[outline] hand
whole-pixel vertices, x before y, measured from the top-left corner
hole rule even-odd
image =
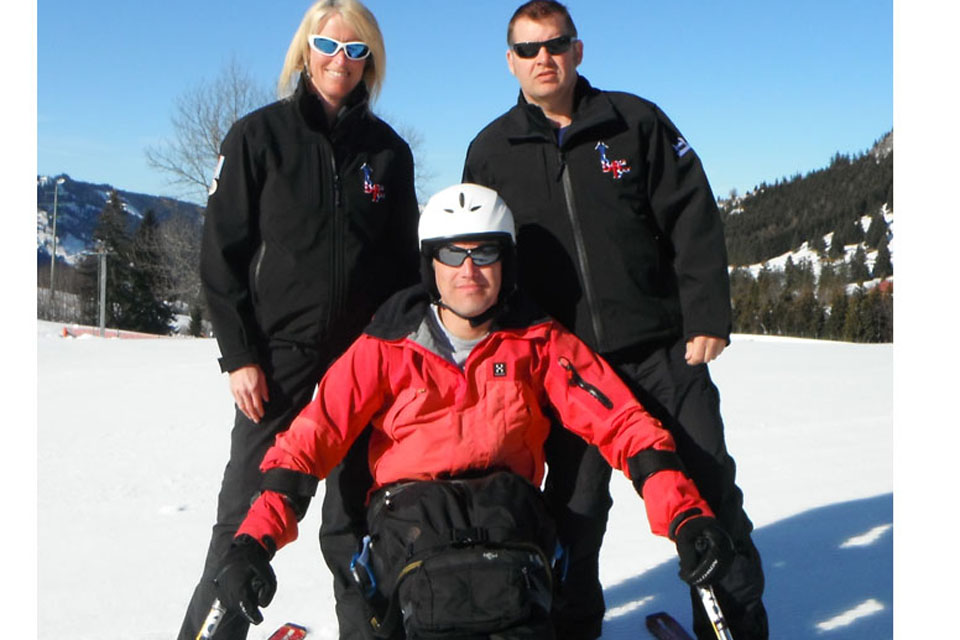
[[[711,336],[699,335],[687,341],[685,359],[688,365],[695,365],[707,363],[717,358],[725,348],[726,344],[726,340]]]
[[[698,516],[682,524],[676,535],[676,544],[680,562],[679,577],[689,584],[695,586],[705,586],[714,584],[724,576],[732,563],[734,552],[732,540],[714,517]]]
[[[239,368],[229,373],[230,390],[237,406],[244,415],[255,423],[259,423],[264,415],[263,403],[269,401],[268,389],[265,375],[259,365],[251,364]]]
[[[219,572],[214,580],[220,601],[227,610],[241,613],[248,622],[256,625],[263,621],[263,617],[257,606],[267,606],[271,602],[277,587],[276,579],[269,562],[272,554],[251,536],[241,535],[235,539],[223,560]]]

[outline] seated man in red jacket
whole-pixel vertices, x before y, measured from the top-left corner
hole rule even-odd
[[[374,484],[368,504],[369,538],[353,564],[358,583],[371,603],[371,636],[392,637],[553,638],[549,614],[557,557],[554,533],[538,492],[544,473],[544,443],[551,425],[544,411],[554,412],[565,427],[599,448],[608,462],[629,477],[644,501],[652,532],[676,541],[683,580],[696,585],[712,584],[727,568],[733,546],[676,457],[672,437],[638,402],[605,361],[552,319],[544,316],[516,291],[515,229],[512,214],[494,190],[466,183],[443,190],[430,199],[419,220],[423,284],[398,293],[379,310],[368,328],[322,377],[315,398],[277,439],[262,461],[263,489],[243,522],[216,580],[222,604],[256,624],[263,619],[257,607],[269,604],[277,585],[269,562],[276,550],[293,541],[316,485],[338,463],[367,424],[373,424],[368,457]]]

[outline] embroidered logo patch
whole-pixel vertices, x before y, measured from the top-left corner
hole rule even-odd
[[[361,168],[364,178],[364,193],[371,195],[372,202],[378,202],[385,198],[385,187],[381,184],[374,183],[371,177],[372,171],[367,163],[363,163]]]
[[[613,179],[618,180],[625,174],[631,172],[626,159],[610,161],[606,156],[606,152],[609,147],[602,140],[594,147],[599,151],[601,167],[604,173],[612,173]]]
[[[505,377],[507,374],[507,368],[506,363],[502,362],[494,362],[493,365],[493,373],[494,377]]]
[[[673,148],[676,153],[678,158],[682,157],[688,152],[692,150],[692,149],[685,139],[679,135],[677,141]]]

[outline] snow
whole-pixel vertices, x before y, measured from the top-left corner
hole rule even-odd
[[[208,541],[233,413],[225,378],[218,372],[215,340],[179,338],[136,340],[61,337],[62,324],[37,322],[37,603],[40,640],[156,640],[174,638],[199,573]],[[767,605],[774,639],[872,640],[893,637],[893,346],[734,335],[732,344],[710,368],[721,394],[729,448],[738,463],[738,475],[767,573]],[[645,636],[643,617],[665,609],[689,627],[688,593],[678,578],[673,544],[650,535],[641,503],[626,480],[616,474],[612,489],[614,502],[600,568],[608,610],[603,639],[624,640]],[[320,494],[301,526],[301,539],[279,552],[274,563],[279,582],[279,594],[248,638],[261,640],[288,619],[311,627],[313,639],[336,639],[332,591],[316,538]]]
[[[788,259],[798,267],[803,260],[809,262],[816,278],[819,279],[824,258],[810,247],[809,241],[804,241],[798,248],[762,262],[743,266],[756,279],[764,267],[781,272],[785,270]],[[888,226],[889,236],[888,248],[892,257],[896,254],[893,212],[885,202],[876,213],[882,216]],[[845,244],[843,258],[827,259],[831,264],[838,265],[842,262],[849,262],[859,248],[864,243]],[[865,249],[865,262],[868,270],[872,271],[877,257],[877,249]],[[864,214],[859,219],[859,223],[864,232],[868,231],[873,215]],[[823,236],[825,248],[828,251],[832,243],[834,233],[832,230]],[[873,279],[863,283],[864,288],[869,289],[879,283],[881,279]],[[847,287],[847,293],[851,294],[860,284],[854,283]],[[743,211],[738,208],[733,210],[730,215]],[[728,268],[731,272],[734,267]]]

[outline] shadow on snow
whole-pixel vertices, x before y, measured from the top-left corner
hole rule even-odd
[[[893,637],[893,495],[886,494],[870,498],[820,507],[755,530],[754,540],[762,555],[766,577],[765,603],[770,621],[771,637],[780,640],[819,638],[827,640],[874,640]],[[689,592],[677,576],[677,562],[671,561],[605,590],[607,610],[603,637],[607,639],[632,638],[647,637],[644,622],[645,615],[663,610],[673,614],[687,629],[691,627]]]

